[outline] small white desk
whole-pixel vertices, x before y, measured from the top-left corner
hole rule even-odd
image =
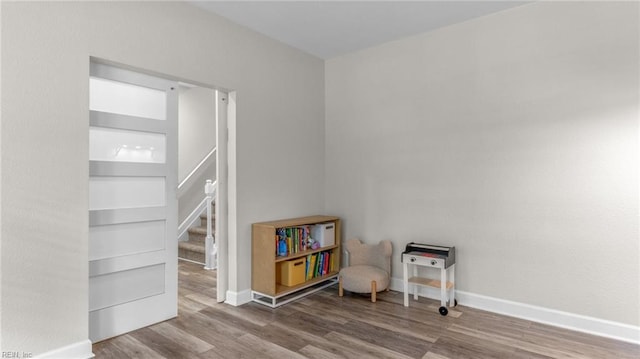
[[[409,307],[409,296],[410,286],[413,287],[414,300],[418,300],[418,290],[419,286],[424,286],[440,288],[441,294],[441,307],[438,309],[441,315],[448,315],[447,303],[450,308],[458,304],[455,298],[455,263],[445,268],[446,261],[441,256],[418,252],[402,253],[404,296],[404,306]],[[440,280],[426,278],[418,276],[418,266],[441,269]],[[412,270],[412,276],[409,277],[409,270]],[[447,295],[450,290],[450,296]]]

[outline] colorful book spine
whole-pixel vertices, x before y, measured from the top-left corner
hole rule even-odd
[[[323,269],[323,275],[324,275],[328,274],[329,262],[329,257],[331,256],[330,252],[326,252],[326,254]]]
[[[322,274],[322,269],[324,261],[325,252],[320,252],[319,257],[319,259],[316,272],[316,276],[321,276]]]
[[[279,229],[276,229],[276,255],[279,256],[286,256],[288,253],[288,248],[286,240],[285,230],[281,228],[277,228]]]
[[[311,254],[311,263],[309,267],[308,276],[307,274],[307,279],[311,279],[314,278],[314,274],[316,263],[317,258],[317,254],[313,254],[312,256]]]

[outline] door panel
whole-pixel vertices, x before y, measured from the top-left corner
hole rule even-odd
[[[89,220],[90,226],[108,225],[112,224],[127,223],[131,223],[166,219],[166,211],[165,207],[152,207],[148,208],[134,208],[111,210],[97,210],[89,212]]]
[[[156,250],[158,251],[147,252],[117,257],[108,258],[100,260],[90,261],[89,268],[90,278],[120,271],[125,271],[133,269],[165,263],[165,259],[164,256],[165,250]]]
[[[89,183],[89,209],[92,210],[126,208],[155,207],[165,205],[166,186],[164,177],[145,177],[91,176]]]
[[[175,82],[92,62],[90,84],[90,120],[89,137],[90,141],[89,218],[89,315],[90,339],[95,342],[174,317],[177,312],[177,94]]]
[[[89,133],[90,139],[90,160],[99,161],[136,162],[165,163],[166,151],[166,137],[164,134],[138,131],[130,131],[118,129],[99,127],[90,127]]]
[[[90,77],[90,110],[97,111],[148,118],[158,120],[166,120],[166,113],[167,97],[165,91],[126,83],[118,81],[114,81],[103,78]]]
[[[93,311],[133,301],[152,296],[163,294],[165,290],[165,282],[164,277],[165,267],[164,263],[151,266],[138,268],[101,275],[92,277],[90,281],[89,302],[89,310]]]
[[[103,259],[153,251],[161,250],[165,248],[166,234],[165,221],[148,221],[146,222],[139,222],[108,225],[92,226],[89,232],[89,260],[93,261]]]

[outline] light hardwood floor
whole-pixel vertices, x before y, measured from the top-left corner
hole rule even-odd
[[[204,271],[201,266],[181,261],[179,267],[179,314],[177,318],[94,344],[93,350],[97,358],[357,358],[422,358],[426,359],[483,358],[597,358],[640,359],[640,346],[562,329],[461,306],[452,309],[447,317],[442,317],[437,311],[439,302],[422,298],[406,309],[402,304],[402,292],[380,292],[376,303],[371,303],[368,296],[345,293],[343,298],[338,297],[336,288],[330,288],[279,308],[272,309],[253,303],[237,307],[216,303],[215,272]]]

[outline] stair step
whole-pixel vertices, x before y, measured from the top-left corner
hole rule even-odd
[[[188,233],[199,234],[207,235],[207,228],[203,226],[198,226],[200,227],[192,227],[188,229]]]
[[[195,243],[188,241],[178,242],[178,257],[181,258],[190,260],[198,262],[204,264],[205,262],[205,249],[204,244]]]
[[[207,227],[207,215],[205,214],[201,214],[200,217],[201,222],[201,226]],[[212,228],[215,228],[215,215],[212,215]]]
[[[203,246],[205,241],[207,231],[205,227],[193,227],[188,229],[188,234],[189,242],[192,242],[201,243]]]
[[[204,254],[205,250],[204,246],[197,243],[193,243],[189,241],[181,241],[183,242],[179,242],[179,248],[185,249],[188,250],[195,252],[202,253]]]

